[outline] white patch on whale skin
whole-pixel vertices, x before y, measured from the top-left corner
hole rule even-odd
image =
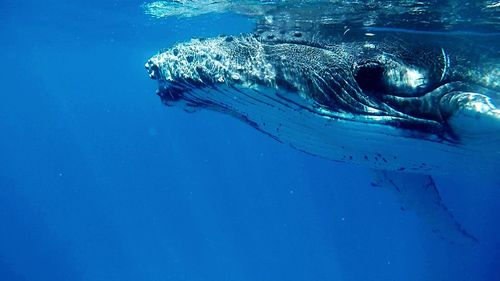
[[[417,90],[426,86],[429,82],[426,73],[420,70],[404,67],[405,68],[392,68],[386,72],[386,80],[389,85],[403,92],[407,92],[411,93]]]
[[[492,152],[500,153],[500,111],[489,97],[480,94],[468,92],[454,93],[449,97],[445,96],[445,99],[448,99],[448,107],[444,110],[448,110],[452,113],[447,122],[456,134],[460,137],[463,142],[480,144],[490,146]]]

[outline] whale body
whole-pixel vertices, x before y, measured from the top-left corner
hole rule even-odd
[[[167,106],[182,102],[189,108],[207,108],[231,114],[278,140],[308,153],[333,160],[361,164],[386,170],[421,172],[445,172],[455,166],[476,166],[479,160],[484,168],[499,163],[500,125],[500,112],[496,107],[499,71],[496,62],[475,69],[462,62],[471,59],[458,57],[445,47],[418,45],[409,50],[404,46],[382,42],[347,42],[322,46],[283,41],[267,42],[252,36],[237,37],[221,37],[203,40],[196,39],[176,46],[151,58],[146,65],[151,77],[159,81],[158,94]]]
[[[464,237],[470,240],[476,239],[461,227],[442,203],[436,186],[430,175],[461,171],[468,173],[495,174],[500,163],[500,112],[496,104],[500,99],[498,52],[494,50],[475,50],[463,42],[451,40],[445,42],[420,38],[414,35],[373,37],[353,32],[349,38],[315,40],[297,31],[288,33],[266,32],[237,36],[223,36],[207,39],[194,39],[159,53],[147,61],[146,66],[150,77],[158,81],[158,94],[165,105],[182,106],[189,112],[202,108],[218,111],[236,117],[280,142],[307,153],[332,160],[368,166],[377,171],[372,185],[389,187],[400,195],[405,206],[411,206],[431,223],[433,231],[455,242]]]

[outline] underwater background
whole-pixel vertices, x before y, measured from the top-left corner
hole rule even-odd
[[[307,155],[279,143],[237,120],[221,114],[202,110],[192,114],[163,106],[155,94],[156,84],[148,78],[143,63],[162,48],[191,38],[251,32],[255,23],[249,18],[230,13],[206,14],[191,18],[154,19],[143,12],[142,1],[25,1],[1,0],[0,5],[0,94],[0,281],[43,280],[323,280],[500,280],[500,187],[470,175],[450,175],[436,178],[444,201],[460,222],[481,241],[472,247],[454,245],[439,239],[410,211],[403,211],[393,193],[370,186],[371,177],[368,169],[329,161]]]

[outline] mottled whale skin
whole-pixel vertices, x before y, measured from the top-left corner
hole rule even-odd
[[[202,107],[235,116],[278,141],[310,154],[333,160],[367,166],[379,171],[372,185],[389,187],[402,198],[402,204],[414,207],[431,225],[434,232],[453,241],[476,239],[462,228],[443,204],[433,180],[429,175],[460,171],[464,173],[496,174],[500,163],[500,111],[495,105],[500,99],[498,52],[475,52],[462,48],[453,42],[437,42],[407,38],[390,38],[377,39],[361,37],[350,40],[319,42],[301,40],[295,33],[288,37],[247,35],[197,39],[178,44],[152,57],[145,65],[150,77],[158,81],[159,87],[157,93],[165,104],[182,106],[190,113]]]

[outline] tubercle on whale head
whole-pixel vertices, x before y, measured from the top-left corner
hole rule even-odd
[[[165,101],[174,101],[186,98],[186,93],[193,93],[197,91],[222,85],[251,87],[256,84],[272,84],[275,74],[271,65],[266,62],[261,44],[254,38],[250,36],[221,36],[216,38],[206,39],[193,39],[187,42],[178,44],[150,58],[145,65],[151,79],[157,80],[159,85],[157,94]]]

